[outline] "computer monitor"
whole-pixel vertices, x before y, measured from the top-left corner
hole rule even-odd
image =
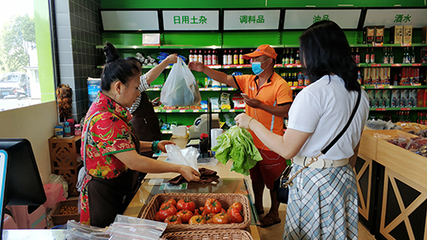
[[[26,139],[0,139],[0,150],[4,150],[7,154],[8,158],[7,163],[6,180],[6,184],[4,196],[4,205],[21,205],[38,206],[44,204],[46,201],[46,197],[41,179],[30,142]]]

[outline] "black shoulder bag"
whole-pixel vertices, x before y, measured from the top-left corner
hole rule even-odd
[[[295,177],[299,174],[306,168],[313,163],[319,159],[317,158],[326,153],[341,137],[348,128],[356,112],[360,102],[361,96],[361,91],[359,91],[357,101],[355,106],[353,110],[347,123],[341,131],[332,141],[328,146],[324,148],[318,156],[312,158],[309,162],[296,172],[293,176],[289,177],[292,167],[291,165],[287,165],[281,174],[274,182],[274,188],[276,192],[276,198],[279,202],[288,204],[289,190],[288,186],[292,186],[292,182]]]

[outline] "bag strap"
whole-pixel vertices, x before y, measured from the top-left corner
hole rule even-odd
[[[301,168],[293,175],[283,184],[283,187],[292,186],[292,182],[295,177],[302,172],[305,168],[309,167],[312,163],[316,162],[321,155],[326,153],[342,136],[348,128],[352,121],[359,106],[361,98],[361,90],[359,90],[358,93],[358,97],[356,103],[350,116],[347,123],[346,124],[341,131],[332,141],[329,145],[322,150],[320,154],[314,157],[312,157],[310,161],[305,165]]]
[[[361,97],[361,90],[359,90],[358,95],[357,101],[355,107],[354,107],[352,112],[347,123],[346,124],[339,134],[334,138],[330,144],[321,151],[322,154],[326,154],[327,151],[339,140],[348,128],[352,121],[357,111],[358,107],[360,103]]]

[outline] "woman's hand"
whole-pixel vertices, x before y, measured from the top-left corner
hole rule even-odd
[[[180,169],[179,171],[182,176],[188,181],[190,182],[191,181],[197,182],[200,181],[200,173],[193,168],[188,166],[182,165],[180,165]]]
[[[171,54],[165,59],[163,60],[165,61],[169,64],[172,64],[177,62],[178,58],[177,54]]]
[[[171,144],[176,145],[175,143],[171,141],[163,140],[164,141],[160,141],[157,146],[157,149],[163,152],[167,152],[165,148],[165,145],[167,145]]]
[[[202,72],[205,66],[203,66],[205,65],[201,63],[196,61],[192,61],[194,62],[190,62],[188,66],[190,70],[193,70],[198,72]]]
[[[244,113],[241,113],[235,117],[235,119],[237,126],[248,129],[250,129],[250,128],[249,124],[251,120],[255,120],[253,118]]]

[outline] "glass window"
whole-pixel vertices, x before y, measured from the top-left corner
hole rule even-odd
[[[42,54],[44,58],[39,58],[38,52],[45,42],[50,42],[50,35],[43,39],[36,39],[37,29],[41,29],[41,25],[50,24],[40,20],[40,15],[34,6],[40,9],[40,3],[48,1],[36,0],[17,0],[13,1],[2,1],[0,11],[0,112],[7,110],[31,105],[54,100],[54,97],[47,98],[41,97],[44,95],[50,95],[54,96],[53,86],[55,85],[52,77],[45,81],[38,76],[53,75],[53,67],[45,69],[39,69],[39,61],[46,64],[46,57],[49,58],[47,62],[52,62],[52,56]],[[49,5],[41,3],[45,7],[44,11],[48,9]],[[48,87],[44,87],[44,85],[52,85]]]

